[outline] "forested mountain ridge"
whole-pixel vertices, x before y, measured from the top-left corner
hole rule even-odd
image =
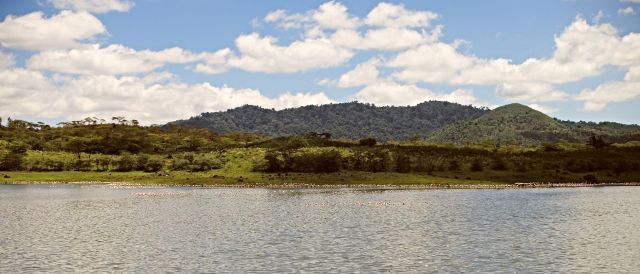
[[[222,112],[204,113],[198,116],[169,123],[165,127],[173,125],[207,128],[217,132],[225,132],[234,131],[259,133],[269,136],[281,136],[306,134],[310,132],[328,132],[335,138],[357,139],[371,137],[381,140],[403,140],[413,138],[425,138],[435,130],[458,121],[473,119],[485,113],[489,109],[462,105],[455,103],[436,101],[430,101],[413,106],[404,106],[382,107],[355,102],[293,108],[276,111],[276,110],[247,105]]]
[[[557,120],[529,107],[517,103],[503,106],[490,111],[475,119],[457,122],[437,130],[430,135],[428,140],[437,143],[449,143],[461,145],[467,143],[478,143],[488,141],[505,144],[530,145],[534,144],[551,143],[562,141],[583,143],[593,135],[599,136],[609,143],[617,142],[621,143],[640,139],[640,125],[627,125],[610,122],[595,123],[591,122],[577,122]]]

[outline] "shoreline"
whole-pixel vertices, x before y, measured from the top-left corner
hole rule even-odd
[[[633,186],[640,186],[640,182],[614,183],[548,183],[538,182],[532,183],[498,184],[405,184],[407,185],[394,184],[303,184],[290,183],[286,184],[139,184],[128,182],[79,181],[23,181],[21,182],[2,182],[0,185],[74,185],[97,186],[109,186],[117,188],[168,188],[175,187],[220,189],[218,188],[272,189],[351,189],[374,190],[411,190],[434,189],[522,189],[545,188],[577,188],[600,187]]]

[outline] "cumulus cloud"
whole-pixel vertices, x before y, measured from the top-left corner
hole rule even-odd
[[[353,96],[356,100],[363,102],[367,102],[379,105],[393,105],[397,106],[406,105],[415,105],[425,101],[436,100],[455,102],[467,105],[472,104],[477,106],[486,105],[486,103],[478,101],[471,90],[465,89],[458,89],[450,93],[440,93],[434,92],[428,89],[419,87],[413,84],[401,84],[387,80],[382,80],[375,83],[368,85],[362,89]]]
[[[13,55],[12,54],[8,54],[1,51],[0,52],[0,69],[4,69],[13,66],[15,62],[15,59]]]
[[[237,89],[225,86],[217,87],[205,82],[196,84],[187,84],[176,80],[170,73],[155,73],[143,76],[84,75],[68,77],[48,78],[40,72],[18,68],[0,69],[0,116],[25,117],[32,119],[79,119],[90,116],[109,117],[116,115],[138,119],[145,124],[160,123],[191,116],[207,111],[221,111],[249,103],[277,109],[313,104],[324,104],[334,102],[323,93],[286,93],[274,98],[264,96],[260,91],[253,89]]]
[[[381,60],[377,58],[372,58],[365,62],[358,65],[352,70],[342,75],[337,82],[337,86],[345,88],[348,87],[354,87],[363,86],[377,82],[379,73],[377,67],[381,62]]]
[[[353,52],[349,50],[336,46],[326,39],[308,39],[301,41],[297,41],[285,46],[277,45],[277,39],[269,36],[263,37],[256,33],[246,35],[241,35],[236,40],[236,46],[239,52],[239,55],[232,55],[228,51],[224,50],[210,56],[205,63],[199,64],[196,68],[197,71],[202,72],[216,73],[222,71],[227,67],[231,67],[253,72],[276,73],[291,73],[305,71],[313,69],[333,67],[343,64],[353,56]]]
[[[608,66],[628,67],[640,63],[640,34],[631,33],[621,37],[611,24],[590,24],[578,16],[555,40],[556,48],[552,57],[547,59],[530,58],[519,64],[515,64],[507,59],[484,59],[462,53],[456,48],[455,44],[437,43],[423,45],[403,52],[391,59],[386,65],[400,70],[391,76],[397,79],[411,83],[421,82],[457,85],[495,85],[497,94],[503,98],[533,101],[550,101],[567,99],[567,94],[556,89],[555,85],[570,83],[600,74]]]
[[[18,16],[8,15],[0,25],[0,43],[1,47],[31,50],[66,49],[79,46],[84,41],[92,39],[101,34],[106,33],[106,29],[102,23],[94,16],[86,12],[61,11],[60,13],[48,18],[41,12],[35,12],[22,16]]]
[[[125,0],[48,0],[49,4],[58,9],[68,10],[72,10],[85,11],[93,13],[104,13],[112,11],[125,12],[130,10],[134,5],[133,1]]]
[[[438,15],[429,11],[415,11],[406,9],[405,6],[382,2],[378,4],[375,8],[370,11],[365,20],[366,24],[373,26],[392,27],[427,27],[431,21],[438,18]]]
[[[634,9],[630,6],[623,9],[623,8],[618,9],[618,14],[621,15],[634,15],[636,13]]]
[[[180,48],[171,48],[158,51],[145,50],[137,51],[118,44],[113,44],[106,47],[101,47],[97,44],[93,44],[74,49],[66,50],[58,50],[44,51],[34,55],[27,61],[27,67],[31,69],[42,70],[47,70],[55,72],[78,74],[97,74],[116,75],[131,74],[149,72],[161,67],[167,63],[187,63],[197,61],[203,57],[186,51]]]
[[[313,28],[317,27],[321,29],[351,29],[356,28],[359,24],[359,19],[348,14],[348,10],[347,7],[340,3],[333,1],[332,1],[321,4],[317,9],[311,10],[305,13],[297,13],[291,14],[284,10],[276,10],[267,14],[264,19],[267,22],[276,24],[280,27],[285,29],[298,28]]]
[[[599,85],[594,89],[585,89],[578,95],[577,100],[584,101],[583,110],[593,112],[603,110],[610,102],[621,102],[631,100],[640,97],[640,66],[630,68],[626,74],[623,81],[617,81],[609,82]]]

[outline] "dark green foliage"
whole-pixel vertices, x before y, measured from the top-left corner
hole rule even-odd
[[[429,133],[445,125],[458,121],[472,119],[484,113],[486,109],[472,107],[447,102],[431,101],[408,107],[377,107],[373,105],[354,102],[316,106],[307,106],[277,111],[248,105],[223,112],[205,113],[189,119],[176,121],[169,124],[211,129],[216,132],[228,132],[232,131],[253,132],[271,136],[305,135],[310,132],[326,132],[331,134],[333,138],[346,138],[354,140],[370,137],[379,140],[406,140],[415,136],[422,138],[426,137]]]
[[[459,171],[460,169],[460,165],[458,161],[456,160],[451,160],[450,162],[449,160],[449,165],[448,169],[451,171]]]
[[[598,181],[595,175],[591,174],[590,174],[583,176],[583,180],[588,183],[597,183]]]
[[[411,171],[411,158],[407,155],[403,153],[396,153],[395,161],[396,163],[396,170],[394,171],[401,173],[407,173]]]
[[[377,142],[375,138],[362,138],[364,139],[360,139],[358,143],[362,146],[375,146]]]
[[[292,166],[290,170],[300,172],[313,172],[317,173],[336,172],[340,170],[341,157],[338,151],[333,150],[321,152],[313,153],[302,153],[297,155],[292,158]]]
[[[144,167],[144,171],[149,172],[157,172],[162,170],[164,165],[163,161],[161,159],[155,158],[151,158],[146,162]]]
[[[136,168],[137,164],[135,160],[131,155],[127,154],[122,154],[119,158],[115,160],[113,164],[115,165],[115,171],[119,171],[123,172],[130,171],[134,170]]]
[[[597,149],[602,149],[607,146],[610,145],[603,140],[602,136],[600,136],[596,137],[595,134],[592,134],[589,138],[587,144]]]
[[[14,141],[9,143],[7,148],[8,152],[4,155],[0,155],[0,170],[18,170],[22,168],[23,159],[26,154],[27,150],[29,149],[29,145],[23,142],[19,141]]]
[[[470,170],[473,172],[476,172],[483,171],[484,168],[482,162],[478,159],[474,159],[471,164]]]
[[[494,157],[491,164],[491,169],[494,170],[500,171],[507,170],[508,168],[506,163],[502,158],[498,157]]]

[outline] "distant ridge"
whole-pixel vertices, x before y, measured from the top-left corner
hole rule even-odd
[[[546,143],[552,143],[560,141],[577,142],[583,143],[593,134],[600,136],[609,142],[624,142],[634,140],[640,140],[640,126],[606,122],[599,123],[562,121],[549,117],[543,113],[521,104],[514,103],[500,107],[490,111],[475,119],[458,122],[444,127],[433,132],[427,140],[438,143],[450,143],[454,144],[477,143],[488,141],[504,144],[513,144],[526,145]]]
[[[205,113],[189,119],[172,122],[166,125],[177,125],[211,129],[217,132],[242,131],[260,133],[269,136],[281,136],[305,134],[312,132],[330,132],[333,138],[341,138],[358,139],[368,137],[373,137],[379,140],[402,140],[416,137],[425,138],[435,130],[455,122],[476,118],[488,111],[488,109],[462,105],[455,103],[439,101],[430,101],[421,103],[415,106],[402,106],[384,107],[356,102],[332,104],[316,106],[306,106],[281,110],[276,110],[247,105],[222,112]]]
[[[309,106],[279,110],[267,109],[256,106],[247,105],[221,112],[206,113],[187,119],[168,123],[165,127],[176,125],[210,129],[217,132],[227,132],[234,131],[258,133],[273,137],[306,134],[310,132],[328,132],[335,138],[357,139],[371,137],[381,141],[392,140],[407,140],[413,138],[426,139],[431,142],[462,145],[468,143],[479,143],[488,141],[503,144],[530,145],[563,141],[583,143],[593,134],[601,136],[608,142],[620,143],[640,140],[640,126],[608,122],[575,122],[558,120],[522,104],[514,103],[491,110],[441,101],[428,101],[415,106],[393,107],[382,107],[356,102]]]

